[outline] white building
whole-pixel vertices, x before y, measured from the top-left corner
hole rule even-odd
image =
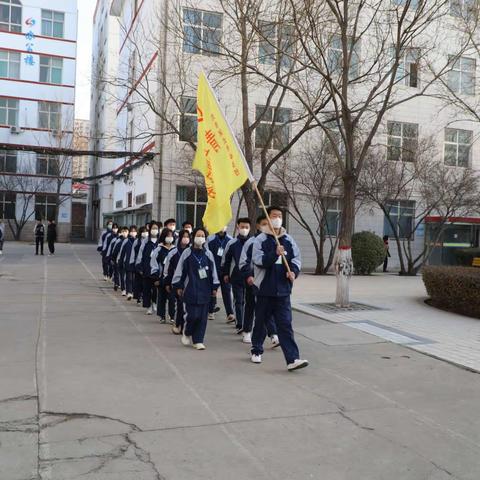
[[[117,161],[112,169],[111,159],[99,162],[109,166],[101,171],[115,170],[116,175],[102,181],[102,188],[110,181],[109,193],[105,194],[96,225],[99,230],[107,217],[124,224],[141,224],[150,219],[162,220],[175,216],[178,224],[187,219],[199,225],[206,205],[205,190],[195,186],[195,178],[189,166],[193,155],[187,141],[196,126],[196,80],[201,69],[214,71],[223,60],[213,52],[207,55],[201,53],[202,41],[214,50],[216,41],[228,28],[228,18],[224,18],[216,2],[200,2],[183,6],[166,1],[112,0],[108,25],[120,24],[116,75],[109,71],[109,78],[117,78],[115,91],[109,92],[116,101],[114,109],[104,98],[98,103],[100,89],[94,88],[92,105],[97,109],[108,109],[110,117],[115,119],[116,137],[125,141],[116,145],[117,150],[155,153],[155,161],[143,162],[135,158],[126,158]],[[413,137],[433,136],[442,160],[456,166],[468,165],[480,170],[480,146],[474,141],[480,133],[478,125],[432,98],[420,97],[413,102],[407,102],[388,112],[377,142],[386,146],[403,145]],[[242,116],[238,76],[233,76],[218,88],[217,95],[234,130],[241,131]],[[459,61],[450,78],[457,78],[457,87],[467,95],[477,95],[476,86],[478,59],[472,53]],[[356,218],[355,231],[370,230],[381,236],[391,233],[379,208],[368,207],[360,210]],[[449,226],[445,237],[464,239],[450,244],[478,244],[478,219],[464,218]],[[290,217],[288,227],[301,246],[305,267],[312,269],[315,264],[315,256],[309,235]],[[419,88],[422,79],[407,57],[404,61],[405,80],[396,87],[400,93]],[[265,199],[266,203],[286,206],[287,201],[273,178],[268,177]],[[252,91],[248,115],[254,118],[265,103],[268,92],[259,82],[257,91]],[[438,62],[448,58],[455,43],[455,31],[447,28],[446,40],[438,54]],[[413,202],[398,201],[398,222],[409,222],[415,207]],[[332,236],[336,235],[341,202],[333,199],[329,215]],[[428,223],[416,232],[413,248],[417,252],[422,249],[428,229]],[[298,108],[298,103],[292,95],[287,95],[282,111],[288,116]],[[199,35],[198,45],[186,45],[181,36]],[[436,261],[448,260],[449,248],[437,251]],[[255,146],[261,145],[261,124],[255,133]],[[154,113],[153,109],[168,112],[165,119]],[[301,142],[290,151],[293,158],[302,146]],[[392,264],[396,263],[395,247],[391,242]],[[294,126],[284,129],[285,135],[293,135]],[[107,55],[108,49],[93,55],[100,57]],[[94,35],[100,35],[100,22]],[[306,217],[313,216],[307,210]],[[304,144],[310,140],[305,136]]]
[[[21,145],[25,151],[0,151],[0,216],[12,220],[13,216],[19,221],[26,221],[21,237],[27,239],[32,236],[35,217],[44,219],[57,219],[59,239],[64,241],[70,239],[71,211],[71,158],[66,158],[61,155],[46,155],[27,151],[29,147],[72,148],[75,92],[77,25],[77,0],[31,0],[27,2],[18,0],[0,0],[0,143],[10,146]],[[11,233],[7,226],[7,235]]]

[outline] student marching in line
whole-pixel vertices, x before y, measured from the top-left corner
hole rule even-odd
[[[112,232],[110,236],[107,236],[105,244],[106,249],[105,250],[105,261],[107,265],[107,279],[112,282],[113,272],[113,268],[111,262],[111,256],[112,244],[118,237],[118,225],[115,223],[113,223],[112,228]]]
[[[176,220],[173,218],[169,218],[171,219],[167,219],[164,223],[164,227],[172,232],[174,236],[174,242],[175,244],[178,238],[178,234],[176,231]]]
[[[97,245],[97,251],[101,254],[102,260],[102,267],[104,280],[108,282],[108,265],[105,258],[106,254],[107,247],[106,243],[108,238],[112,235],[113,222],[110,219],[107,223],[106,229],[101,235],[99,241]]]
[[[254,283],[257,290],[257,299],[255,311],[256,321],[266,323],[266,319],[273,315],[277,329],[281,347],[284,354],[288,370],[292,371],[308,366],[308,361],[300,359],[299,350],[294,338],[292,323],[292,314],[290,298],[293,284],[300,273],[301,265],[300,252],[297,245],[291,236],[287,234],[282,226],[283,212],[281,208],[272,206],[267,211],[280,244],[278,247],[273,232],[269,231],[259,235],[253,243]],[[265,335],[257,336],[255,331],[252,339],[251,362],[261,364]],[[286,258],[291,271],[285,267],[282,255]]]
[[[271,341],[271,347],[276,348],[280,345],[273,316],[268,317],[265,323],[254,321],[255,315],[255,308],[256,300],[254,282],[254,267],[252,259],[253,244],[256,238],[262,233],[268,232],[268,222],[266,216],[262,215],[256,219],[256,235],[248,239],[245,243],[241,253],[240,262],[240,269],[246,284],[245,306],[244,313],[244,322],[253,326],[253,336],[257,328],[256,337],[268,335]]]
[[[143,307],[147,309],[146,312],[147,315],[152,315],[156,308],[157,289],[154,285],[154,278],[151,271],[151,253],[156,247],[158,242],[159,228],[157,223],[152,222],[150,227],[149,238],[141,246],[139,250],[140,261],[137,265],[137,268],[142,277],[143,289],[142,297],[143,299]]]
[[[124,273],[125,279],[125,289],[121,294],[126,296],[129,301],[133,298],[134,276],[134,271],[131,267],[130,261],[132,254],[137,235],[137,227],[134,225],[130,226],[127,241],[124,245],[120,254],[120,258],[119,262]]]
[[[182,230],[186,230],[191,235],[193,231],[193,223],[189,221],[184,221],[182,224]]]
[[[2,219],[0,217],[0,255],[4,254],[3,253],[3,249],[5,234],[5,225]]]
[[[137,304],[139,307],[142,303],[142,296],[143,288],[142,277],[137,268],[136,267],[136,263],[139,258],[139,252],[142,245],[148,237],[148,232],[145,227],[140,227],[137,237],[133,244],[128,267],[128,271],[132,272],[133,282],[133,298],[137,300]]]
[[[122,296],[126,296],[126,280],[125,257],[125,249],[129,242],[129,228],[125,226],[121,230],[121,236],[120,247],[116,255],[115,259],[117,266],[119,279],[120,283],[119,283]]]
[[[37,222],[34,228],[35,244],[35,255],[39,255],[39,247],[40,249],[41,255],[44,255],[44,244],[45,228],[43,224],[41,219],[37,219]]]
[[[247,293],[245,280],[240,271],[240,259],[243,248],[250,236],[251,223],[249,218],[239,218],[237,221],[237,237],[229,241],[225,249],[221,263],[221,274],[225,284],[231,284],[233,292],[235,307],[236,329],[236,334],[243,334],[243,343],[251,344],[252,317],[244,315],[245,311],[246,295],[253,295],[250,288]]]
[[[172,333],[178,335],[183,332],[184,320],[184,315],[183,302],[180,296],[176,293],[172,287],[172,280],[177,266],[181,256],[185,250],[190,246],[191,239],[189,230],[181,230],[179,233],[179,238],[177,242],[177,247],[169,252],[165,262],[163,279],[166,291],[170,293],[174,293],[176,301],[176,306],[175,323],[172,327]]]
[[[228,243],[233,238],[226,233],[228,227],[224,227],[223,230],[207,238],[207,249],[213,253],[217,272],[221,272],[221,262],[226,247]],[[232,297],[232,290],[231,285],[224,282],[223,278],[220,278],[220,282],[222,297],[227,317],[227,323],[235,323],[235,315],[233,314]],[[212,297],[210,302],[209,311],[209,319],[213,320],[215,318],[215,314],[219,309],[217,306],[217,297]]]
[[[157,314],[160,318],[160,323],[166,323],[166,317],[167,303],[168,305],[168,312],[170,321],[173,323],[175,315],[175,297],[173,293],[169,293],[166,291],[163,279],[164,268],[167,256],[175,248],[174,243],[174,232],[167,227],[162,230],[157,247],[151,252],[151,271],[152,275],[155,279],[155,285],[157,288]]]
[[[120,227],[118,236],[110,243],[110,261],[112,268],[113,274],[113,278],[114,290],[117,291],[120,286],[120,278],[118,264],[118,256],[123,242],[128,234],[128,229],[125,227]]]
[[[205,349],[204,341],[208,319],[209,307],[212,296],[216,295],[217,290],[220,284],[217,274],[214,254],[205,247],[207,232],[204,228],[196,228],[193,233],[193,242],[192,247],[187,248],[181,256],[173,277],[172,284],[178,295],[183,299],[185,312],[185,323],[182,338],[182,344],[186,346],[193,344],[194,349],[201,350]]]

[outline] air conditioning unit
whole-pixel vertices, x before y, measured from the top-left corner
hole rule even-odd
[[[11,126],[10,131],[13,134],[19,134],[23,132],[23,131],[20,127],[16,126]]]

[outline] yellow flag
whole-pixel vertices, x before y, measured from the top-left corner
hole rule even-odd
[[[210,233],[216,233],[229,223],[232,217],[231,200],[231,195],[244,184],[247,179],[254,181],[253,177],[236,142],[232,132],[221,110],[217,100],[203,72],[199,76],[197,96],[197,114],[198,126],[197,149],[192,167],[204,175],[208,199],[207,207],[202,221]]]

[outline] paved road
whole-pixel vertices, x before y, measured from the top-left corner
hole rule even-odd
[[[99,277],[98,259],[92,246],[59,246],[56,258],[31,256],[32,246],[7,244],[0,265],[0,480],[52,479],[119,480],[242,480],[246,479],[391,480],[480,479],[480,376],[343,325],[334,325],[303,314],[296,314],[295,322],[308,336],[299,336],[300,347],[312,367],[295,373],[286,373],[281,352],[267,351],[262,366],[249,363],[248,350],[220,319],[209,323],[206,352],[183,348],[166,327],[117,296]]]

